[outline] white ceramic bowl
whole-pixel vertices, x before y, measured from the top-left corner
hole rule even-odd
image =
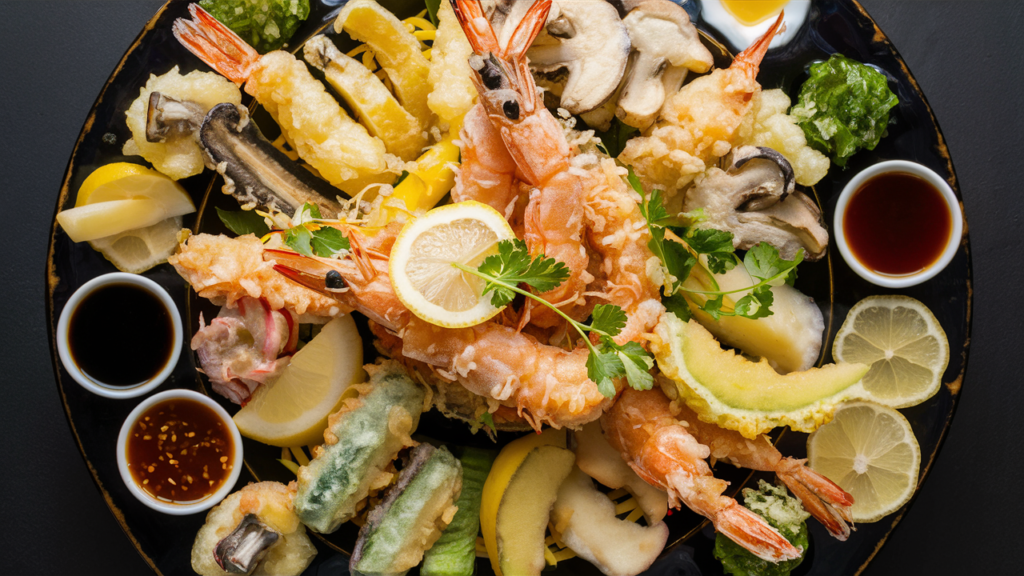
[[[955,255],[961,242],[963,230],[963,217],[960,205],[953,191],[946,181],[931,169],[913,162],[897,160],[878,163],[858,173],[844,188],[837,203],[833,224],[834,235],[840,252],[845,261],[858,275],[874,284],[889,288],[903,288],[919,284],[932,278],[948,265]],[[869,269],[856,259],[847,241],[843,224],[846,209],[851,199],[861,186],[870,179],[884,173],[906,173],[922,178],[933,186],[941,193],[951,217],[952,229],[947,244],[938,259],[926,268],[914,274],[897,276],[881,274]]]
[[[104,397],[121,399],[141,396],[157,388],[171,375],[178,361],[181,351],[183,335],[183,329],[177,308],[167,291],[154,281],[139,275],[124,273],[111,273],[94,278],[79,288],[70,298],[60,314],[56,335],[58,352],[62,364],[75,381],[87,390]],[[108,386],[89,377],[77,366],[72,357],[68,342],[69,325],[72,314],[83,299],[98,288],[112,284],[129,284],[141,287],[157,297],[167,309],[172,325],[172,349],[167,363],[161,371],[148,380],[132,387]]]
[[[212,399],[195,391],[176,389],[155,394],[141,402],[129,415],[121,427],[117,442],[117,462],[121,477],[131,493],[141,502],[152,509],[171,515],[187,515],[205,511],[217,504],[230,494],[238,480],[244,461],[241,435],[229,414]],[[201,500],[184,503],[176,503],[157,499],[137,485],[129,469],[126,454],[128,436],[133,426],[146,410],[158,403],[177,399],[195,400],[212,409],[224,422],[230,432],[234,446],[231,473],[218,490],[214,493]]]

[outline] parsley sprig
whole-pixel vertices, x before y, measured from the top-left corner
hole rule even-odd
[[[776,248],[762,241],[749,250],[741,261],[735,253],[732,232],[696,227],[704,218],[702,211],[672,216],[664,206],[660,190],[655,190],[648,196],[631,168],[626,179],[641,198],[640,208],[652,237],[647,245],[661,261],[666,274],[663,303],[669,311],[686,321],[691,316],[688,299],[716,320],[724,316],[738,316],[753,319],[771,316],[773,299],[772,286],[785,282],[792,285],[796,278],[796,267],[803,259],[803,249],[799,250],[793,260],[783,260]],[[756,283],[747,287],[727,291],[721,290],[713,275],[731,271],[740,261]],[[682,286],[694,268],[698,268],[709,281],[713,290],[695,290]],[[724,296],[741,292],[749,292],[735,303],[732,310],[723,310]],[[705,255],[706,267],[699,260],[698,255]],[[700,304],[693,296],[704,296],[704,302]]]
[[[510,303],[517,293],[548,307],[568,322],[578,333],[590,351],[587,362],[588,377],[597,384],[599,390],[605,397],[613,397],[615,393],[614,379],[625,377],[629,385],[638,390],[650,390],[653,385],[653,378],[648,371],[654,366],[652,356],[639,344],[631,341],[619,346],[613,340],[627,324],[627,316],[619,306],[603,304],[595,306],[589,326],[575,321],[544,299],[529,291],[519,288],[519,284],[525,284],[540,292],[549,291],[568,279],[570,272],[565,264],[543,255],[531,257],[525,242],[518,240],[506,240],[498,243],[498,253],[487,257],[476,269],[459,263],[453,263],[454,267],[485,280],[483,295],[491,293],[491,303],[499,308]],[[596,345],[588,336],[588,332],[598,336]]]

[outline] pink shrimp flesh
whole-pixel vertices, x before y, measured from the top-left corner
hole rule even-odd
[[[672,415],[668,398],[658,388],[641,392],[627,387],[601,420],[607,439],[639,476],[649,483],[668,492],[671,504],[678,508],[680,502],[712,521],[716,529],[760,558],[774,563],[799,557],[803,550],[794,546],[758,515],[745,508],[733,499],[722,494],[729,484],[714,477],[706,460],[711,451],[697,441]]]

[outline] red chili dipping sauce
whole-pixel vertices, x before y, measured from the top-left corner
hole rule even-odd
[[[134,424],[129,433],[126,450],[126,460],[133,478],[138,486],[157,499],[175,502],[195,502],[216,492],[230,475],[233,467],[234,446],[231,431],[218,414],[204,404],[188,399],[173,399],[158,403],[146,410]]]
[[[880,174],[866,181],[851,197],[843,218],[843,225],[847,242],[855,258],[867,268],[877,273],[898,276],[910,275],[924,270],[939,259],[949,241],[953,226],[952,217],[942,193],[924,179],[908,173],[891,172]]]

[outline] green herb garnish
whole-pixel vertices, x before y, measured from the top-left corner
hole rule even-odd
[[[664,297],[662,301],[666,308],[685,321],[691,317],[688,299],[716,320],[724,316],[739,316],[752,319],[770,316],[773,299],[771,287],[784,281],[791,284],[796,278],[796,266],[803,260],[803,249],[799,250],[792,261],[782,259],[775,247],[763,242],[748,250],[742,262],[749,275],[758,282],[748,287],[727,291],[720,290],[712,274],[721,274],[735,267],[740,261],[735,252],[732,232],[697,227],[704,217],[700,212],[672,217],[664,207],[660,191],[655,190],[648,196],[630,167],[627,181],[641,197],[640,208],[652,237],[648,244],[652,252],[661,260],[666,276],[663,289]],[[683,284],[694,268],[700,268],[710,281],[714,290],[703,291],[685,288]],[[750,291],[736,303],[732,310],[723,310],[724,295]],[[701,303],[685,298],[686,294],[705,296],[705,301]],[[701,264],[698,255],[706,255],[707,268]],[[669,230],[682,242],[667,237]]]
[[[350,251],[350,242],[338,229],[328,226],[322,226],[316,222],[322,219],[319,209],[316,205],[306,202],[296,213],[291,222],[292,226],[285,231],[284,242],[288,247],[301,254],[308,256],[332,257]]]
[[[608,131],[596,133],[602,142],[598,146],[609,156],[613,158],[617,157],[623,150],[628,140],[638,132],[637,128],[624,124],[616,117],[612,121]]]
[[[810,517],[797,499],[789,496],[785,487],[772,485],[760,479],[758,491],[748,488],[743,490],[744,506],[761,516],[793,545],[803,549],[804,553],[796,559],[775,563],[760,559],[721,533],[717,533],[713,555],[721,561],[725,572],[734,576],[788,576],[803,560],[809,545],[808,532],[805,520]]]
[[[441,0],[425,0],[425,3],[428,14],[429,19],[435,26],[439,26],[438,12],[440,8]]]
[[[873,150],[885,133],[889,118],[889,110],[898,104],[898,97],[889,90],[886,76],[871,67],[835,53],[826,61],[810,66],[810,77],[803,85],[796,103],[790,111],[804,132],[810,146],[830,156],[837,165],[845,166],[847,159],[860,149]]]
[[[254,234],[259,238],[270,232],[270,228],[266,223],[264,217],[253,211],[231,211],[223,210],[218,207],[216,211],[221,222],[232,232],[238,235]]]
[[[508,305],[517,293],[548,307],[568,322],[577,332],[590,351],[587,362],[588,377],[597,384],[599,391],[608,398],[615,395],[614,379],[624,377],[630,386],[638,390],[649,390],[654,384],[649,371],[654,365],[652,357],[640,344],[631,341],[619,346],[613,339],[627,323],[626,313],[618,305],[595,305],[590,326],[572,319],[545,300],[530,292],[519,288],[517,284],[525,284],[540,292],[546,292],[556,287],[569,277],[569,271],[565,264],[544,256],[531,257],[525,242],[518,240],[503,240],[498,245],[499,253],[489,256],[475,269],[456,262],[453,266],[486,281],[482,294],[492,293],[491,302],[498,307]],[[597,344],[592,343],[586,333],[593,333],[599,336]]]
[[[281,48],[294,34],[302,22],[308,17],[310,10],[309,0],[200,0],[199,4],[215,18],[228,27],[259,52],[264,53]]]

